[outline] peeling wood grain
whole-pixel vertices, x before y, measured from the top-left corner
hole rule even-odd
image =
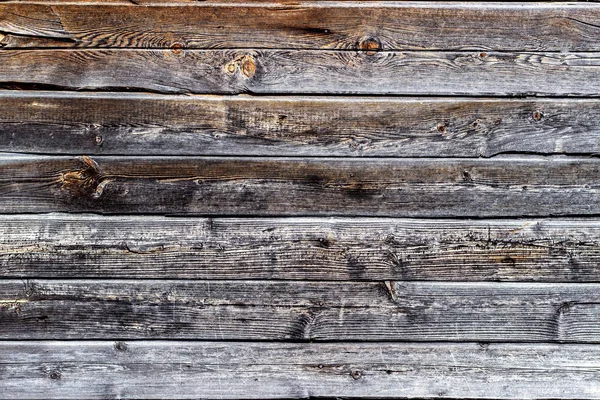
[[[597,221],[581,219],[499,220],[422,220],[366,218],[181,218],[72,215],[0,215],[0,278],[44,277],[49,278],[123,278],[333,280],[402,280],[600,282],[600,225]]]
[[[153,0],[128,0],[134,4],[124,5],[43,3],[39,4],[8,3],[0,5],[0,31],[6,36],[1,43],[7,48],[30,47],[100,47],[165,48],[178,45],[188,48],[296,48],[300,49],[401,50],[413,49],[440,50],[483,49],[541,51],[600,51],[597,37],[600,32],[600,10],[595,5],[582,3],[500,3],[386,2],[302,2],[201,3],[182,5],[168,4],[152,5]],[[135,6],[144,4],[143,12]]]
[[[241,398],[251,399],[329,397],[342,396],[346,398],[490,398],[490,392],[496,399],[536,398],[595,399],[600,391],[597,375],[600,368],[598,345],[504,344],[479,345],[475,343],[454,344],[346,343],[308,343],[304,344],[136,341],[126,343],[102,341],[66,342],[41,341],[37,342],[0,342],[0,395],[7,400],[25,397],[32,399],[114,399],[146,398],[150,399]],[[119,344],[126,345],[124,350],[119,350]]]
[[[485,159],[268,158],[220,157],[101,157],[87,158],[5,155],[0,160],[0,207],[5,213],[36,212],[78,212],[231,215],[284,216],[326,215],[432,217],[491,217],[600,215],[600,192],[598,188],[600,165],[595,159],[583,157],[500,157]]]
[[[593,154],[600,153],[600,109],[596,99],[517,99],[353,97],[208,96],[204,95],[192,96],[121,93],[67,93],[28,91],[0,91],[0,151],[58,154],[153,155],[234,155],[446,157],[487,157],[509,152]]]
[[[0,52],[0,87],[7,89],[104,90],[146,91],[170,93],[198,93],[231,94],[243,93],[336,94],[451,95],[478,96],[492,95],[513,96],[539,95],[550,96],[588,96],[597,97],[600,92],[600,53],[565,53],[452,51],[434,52],[364,52],[300,50],[183,50],[179,48],[175,50],[17,50]]]
[[[0,307],[0,339],[150,339],[255,340],[436,341],[553,342],[600,343],[600,284],[523,283],[371,282],[264,281],[72,280],[65,281],[45,280],[5,280],[0,283],[0,289],[7,303]]]

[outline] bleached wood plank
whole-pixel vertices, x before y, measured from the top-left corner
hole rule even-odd
[[[600,383],[597,377],[600,364],[598,345],[504,344],[479,345],[475,343],[448,344],[356,343],[252,343],[136,341],[128,342],[10,342],[0,342],[0,395],[5,399],[105,399],[109,398],[188,399],[202,398],[211,399],[252,399],[328,397],[342,396],[346,398],[475,398],[487,399],[542,398],[595,399],[600,396]]]

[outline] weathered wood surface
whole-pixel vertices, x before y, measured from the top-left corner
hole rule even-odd
[[[99,341],[69,342],[40,341],[36,342],[0,342],[0,395],[4,399],[139,399],[195,399],[250,398],[254,399],[289,398],[323,398],[339,396],[346,398],[493,398],[497,399],[536,398],[595,399],[600,395],[598,375],[600,368],[600,352],[597,345],[505,344],[480,345],[475,343],[452,344],[348,343],[308,343],[302,344],[264,343],[176,342],[152,341],[115,342]]]
[[[0,91],[0,151],[63,154],[150,155],[235,155],[449,157],[487,157],[508,152],[593,154],[600,153],[600,108],[596,99],[534,99],[408,98],[237,96],[188,96],[122,93],[68,93],[25,91]]]
[[[600,223],[594,220],[552,219],[530,220],[421,220],[362,218],[317,219],[313,218],[184,218],[68,215],[34,215],[0,216],[0,278],[93,278],[222,279],[333,280],[403,280],[593,282],[600,282]]]
[[[258,1],[218,0],[204,2],[141,0],[0,1],[0,399],[66,399],[203,398],[208,399],[363,398],[600,398],[600,127],[600,40],[600,6],[591,3],[535,2]]]
[[[0,208],[5,213],[62,211],[69,212],[138,213],[227,215],[266,215],[295,216],[318,215],[440,217],[478,217],[600,215],[600,162],[591,157],[518,157],[506,156],[487,159],[470,159],[276,158],[212,157],[80,157],[5,155],[0,159]]]
[[[600,284],[516,283],[397,282],[240,281],[96,280],[2,280],[0,284],[0,339],[139,339],[143,338],[225,340],[239,339],[258,340],[447,341],[503,341],[600,343]]]
[[[196,48],[271,48],[376,50],[415,49],[458,50],[467,48],[505,50],[552,51],[600,51],[597,37],[600,32],[600,10],[595,4],[525,3],[497,3],[389,2],[260,2],[236,4],[203,4],[175,7],[171,5],[138,7],[134,5],[64,4],[49,1],[45,4],[5,4],[0,6],[0,44],[6,47],[65,47]],[[139,0],[143,5],[149,1]]]
[[[149,91],[171,93],[203,93],[226,94],[246,93],[335,94],[456,95],[502,95],[513,96],[536,95],[559,96],[600,96],[600,52],[564,53],[452,51],[360,52],[325,50],[131,50],[107,49],[103,50],[26,50],[0,51],[0,87],[27,89],[70,89]]]

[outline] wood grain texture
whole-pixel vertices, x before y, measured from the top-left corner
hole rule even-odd
[[[509,152],[592,154],[600,152],[600,109],[596,99],[522,99],[329,97],[231,96],[189,96],[121,93],[67,93],[28,91],[0,91],[0,151],[59,154],[152,155],[207,155],[308,156],[487,157]]]
[[[225,94],[249,93],[268,94],[318,94],[473,95],[523,96],[530,95],[559,96],[597,96],[600,91],[600,53],[529,53],[467,51],[419,52],[358,52],[322,50],[125,50],[106,49],[102,50],[17,50],[0,52],[0,87],[22,89],[115,90],[146,91],[172,93],[202,93]]]
[[[597,37],[600,32],[600,10],[595,4],[575,3],[497,3],[391,2],[249,2],[238,4],[210,4],[152,6],[145,0],[139,0],[145,7],[93,4],[80,5],[51,2],[44,4],[4,4],[0,6],[0,42],[5,48],[24,47],[88,47],[179,48],[266,48],[382,50],[410,49],[443,50],[478,49],[543,51],[600,51]]]
[[[229,281],[108,280],[3,280],[0,284],[2,297],[0,304],[0,339],[132,339],[157,338],[164,339],[247,340],[444,341],[491,341],[600,343],[600,284],[407,282]]]
[[[0,159],[0,208],[4,213],[57,212],[148,213],[173,214],[292,216],[316,215],[442,217],[487,217],[600,215],[600,192],[598,186],[600,164],[597,159],[586,157],[500,157],[488,159],[450,159],[294,158],[184,157],[49,157],[18,155],[6,155]]]
[[[475,343],[453,344],[345,343],[341,344],[325,343],[300,344],[136,341],[126,343],[101,341],[69,342],[40,341],[36,342],[0,342],[0,394],[5,399],[82,399],[193,399],[197,398],[218,399],[324,398],[339,396],[346,398],[493,398],[497,399],[536,398],[594,399],[600,395],[600,383],[597,377],[600,364],[598,345],[502,344],[479,345]]]
[[[529,220],[422,220],[363,218],[318,219],[314,218],[181,218],[69,215],[0,215],[0,278],[113,278],[204,279],[353,280],[518,281],[573,282],[600,282],[600,224],[594,220],[553,219]]]

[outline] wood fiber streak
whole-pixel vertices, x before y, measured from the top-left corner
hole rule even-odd
[[[0,278],[114,278],[197,279],[357,280],[503,281],[600,282],[600,224],[594,220],[551,219],[547,220],[419,220],[364,218],[317,219],[313,218],[182,218],[69,215],[21,215],[17,216],[0,216]]]
[[[182,339],[225,340],[239,339],[258,340],[433,341],[491,341],[600,343],[600,284],[521,283],[373,282],[207,281],[129,280],[125,281],[81,280],[56,281],[52,280],[3,280],[0,285],[3,297],[0,301],[0,339]]]
[[[506,152],[516,152],[593,154],[600,152],[600,110],[597,100],[513,99],[423,98],[286,97],[272,96],[184,96],[120,93],[75,93],[0,91],[0,151],[61,154],[148,155],[188,155],[327,156],[460,157],[491,156]]]
[[[493,217],[595,215],[600,213],[600,191],[598,185],[600,165],[594,158],[574,157],[498,157],[490,159],[445,159],[297,158],[157,157],[51,157],[8,155],[0,159],[0,205],[5,213],[79,212],[231,215],[272,215],[289,216],[318,215],[436,217]]]
[[[454,344],[344,343],[308,343],[304,344],[136,341],[127,343],[102,341],[66,342],[41,341],[37,342],[0,342],[0,395],[5,399],[19,399],[21,394],[31,399],[139,399],[194,399],[200,397],[208,399],[233,398],[269,399],[341,396],[345,398],[438,398],[490,398],[490,392],[496,399],[539,398],[596,399],[600,390],[597,374],[600,369],[598,345],[506,344],[479,345],[475,343]]]
[[[264,94],[309,94],[448,95],[483,96],[487,95],[518,96],[533,95],[556,96],[597,96],[600,91],[600,53],[565,53],[452,51],[436,52],[364,52],[300,50],[129,50],[108,49],[104,50],[26,50],[0,51],[0,87],[21,89],[112,90],[145,91],[172,93],[202,93],[225,94],[251,93]]]
[[[546,51],[600,51],[597,37],[600,32],[600,9],[593,4],[527,3],[485,3],[473,4],[433,2],[426,4],[415,2],[311,2],[279,3],[269,2],[245,4],[151,5],[155,0],[129,0],[148,6],[88,4],[82,5],[49,2],[42,4],[4,4],[0,6],[0,44],[7,48],[40,47],[225,48],[266,48],[384,50],[441,50],[480,49]]]

